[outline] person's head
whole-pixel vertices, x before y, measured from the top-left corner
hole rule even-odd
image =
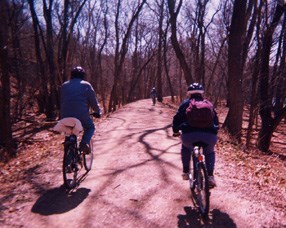
[[[84,79],[85,75],[86,75],[85,70],[80,66],[76,66],[78,67],[73,68],[71,72],[71,79],[77,78],[82,79]]]
[[[189,98],[201,98],[203,93],[204,93],[204,89],[202,85],[198,83],[194,83],[190,84],[189,88],[188,86],[187,94]]]
[[[152,89],[153,91],[156,90],[154,86]]]

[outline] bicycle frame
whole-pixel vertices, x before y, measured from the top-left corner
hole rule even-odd
[[[78,164],[80,164],[81,163],[77,144],[77,138],[75,135],[65,136],[64,147],[63,170],[63,177],[64,183],[67,189],[71,189],[75,187],[77,184],[77,178],[79,167],[78,169]]]
[[[73,157],[74,155],[73,159],[75,159],[74,162],[81,164],[80,153],[78,146],[77,137],[76,135],[71,135],[69,136],[65,136],[64,148],[65,152],[68,148],[68,147],[72,146],[74,150],[75,154],[74,152]]]

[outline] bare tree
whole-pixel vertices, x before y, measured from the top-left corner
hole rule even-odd
[[[26,79],[22,75],[23,67],[24,63],[23,58],[24,60],[24,50],[21,46],[21,28],[27,19],[23,15],[24,4],[20,2],[15,2],[15,0],[10,4],[9,16],[10,20],[9,23],[10,31],[6,31],[11,35],[11,51],[13,66],[13,70],[16,76],[18,92],[15,101],[13,106],[12,104],[13,114],[15,116],[21,116],[25,106],[24,101],[24,92],[26,85]]]
[[[168,66],[169,61],[167,56],[168,54],[168,39],[167,35],[169,26],[169,22],[168,21],[166,28],[164,32],[164,39],[163,46],[164,50],[163,52],[164,64],[164,68],[167,79],[168,85],[170,91],[171,97],[172,102],[174,102],[174,95],[175,97],[173,86],[171,82],[170,72],[169,74],[170,67]]]
[[[130,21],[127,26],[125,33],[123,37],[121,45],[120,44],[119,18],[121,9],[121,5],[122,1],[118,0],[117,2],[115,23],[116,43],[114,61],[114,80],[112,88],[111,93],[108,111],[111,112],[111,111],[115,111],[120,102],[119,98],[120,94],[119,95],[120,82],[123,66],[128,49],[128,39],[130,38],[131,32],[133,25],[142,9],[143,6],[146,2],[146,0],[142,0],[142,2],[138,4],[138,5],[135,10],[132,14]]]
[[[250,64],[253,70],[252,72],[251,83],[251,96],[249,112],[248,125],[246,137],[246,146],[248,149],[251,141],[252,136],[251,138],[256,113],[258,101],[257,96],[257,85],[259,73],[260,66],[261,46],[260,36],[261,16],[262,18],[261,13],[263,5],[263,1],[260,1],[259,7],[257,7],[257,12],[256,33],[256,37],[257,47],[256,54],[253,59],[253,64]]]
[[[52,16],[53,4],[53,0],[49,0],[49,5],[46,0],[43,0],[43,12],[46,24],[45,35],[40,25],[38,17],[35,8],[34,1],[30,0],[28,2],[29,4],[34,26],[35,41],[36,49],[36,53],[37,59],[40,65],[40,73],[41,71],[40,77],[42,77],[41,84],[43,87],[40,94],[44,98],[39,98],[45,102],[43,106],[44,111],[48,119],[55,119],[56,115],[55,111],[56,111],[57,98],[56,77],[57,72],[55,63],[54,58],[54,36]],[[41,55],[40,40],[42,42],[44,49],[45,57],[48,65],[45,64]],[[38,39],[40,35],[41,39]]]
[[[164,33],[163,29],[164,13],[164,0],[160,0],[162,1],[155,3],[158,5],[159,13],[158,35],[158,44],[157,63],[157,68],[156,72],[157,86],[156,84],[157,90],[157,98],[159,102],[161,102],[163,101],[162,92],[162,75],[163,57],[163,45]]]
[[[286,106],[279,111],[273,119],[271,114],[272,108],[271,99],[269,99],[269,65],[270,55],[272,44],[273,34],[279,22],[282,15],[285,14],[286,8],[286,4],[282,1],[277,1],[277,4],[273,18],[271,23],[264,33],[264,37],[262,42],[261,61],[261,67],[259,81],[260,108],[259,111],[262,123],[258,139],[258,148],[262,151],[267,152],[270,146],[271,139],[273,132],[276,128],[281,120],[284,116],[286,111]]]
[[[47,101],[48,87],[46,71],[46,67],[41,53],[42,48],[41,44],[41,40],[45,40],[43,38],[43,32],[39,23],[39,20],[35,10],[34,0],[28,0],[29,5],[33,23],[34,34],[35,50],[37,62],[37,76],[39,80],[39,89],[38,100],[39,112],[41,113],[45,113]],[[43,42],[43,46],[45,50],[46,49],[45,42]]]
[[[104,49],[107,44],[107,40],[109,35],[108,32],[108,22],[107,18],[108,12],[107,0],[106,0],[102,2],[103,6],[103,21],[103,29],[102,33],[105,35],[103,36],[99,44],[98,52],[96,57],[97,61],[96,73],[100,79],[100,83],[101,87],[100,92],[104,109],[105,113],[107,110],[107,99],[106,101],[107,90],[105,81],[103,77],[102,55]]]
[[[189,67],[184,54],[181,48],[177,38],[177,18],[179,14],[182,4],[182,0],[179,0],[179,2],[176,9],[176,0],[168,0],[168,7],[170,16],[171,32],[171,40],[174,50],[179,61],[181,67],[184,73],[185,79],[187,84],[189,84],[193,81],[193,77],[191,71],[191,69]]]
[[[197,19],[198,33],[199,31],[198,38],[197,51],[198,59],[196,81],[198,81],[202,83],[205,87],[205,49],[206,43],[205,45],[206,35],[206,31],[208,26],[204,25],[206,13],[206,9],[207,3],[210,1],[206,0],[202,1],[203,0],[198,0],[197,9]]]
[[[285,90],[286,90],[286,65],[285,61],[286,57],[286,14],[284,14],[284,17],[281,30],[280,32],[278,44],[278,48],[273,73],[271,84],[274,85],[273,92],[273,96],[272,96],[275,101],[273,105],[274,105],[274,115],[275,117],[279,115],[280,110],[285,106],[286,96]]]
[[[48,70],[48,81],[47,81],[49,88],[48,98],[48,102],[46,108],[46,114],[48,121],[49,119],[53,120],[57,117],[55,112],[56,111],[57,99],[58,92],[56,84],[57,72],[55,61],[54,46],[55,45],[54,40],[53,19],[52,15],[53,5],[53,1],[55,0],[49,0],[48,4],[47,5],[47,0],[43,0],[43,11],[46,24],[46,49],[47,47],[45,54],[47,60]]]
[[[81,12],[83,7],[87,1],[88,0],[78,1],[74,1],[72,2],[68,0],[64,0],[63,18],[61,22],[60,21],[62,31],[59,37],[58,59],[59,73],[60,71],[61,77],[65,82],[67,79],[66,69],[67,61],[67,54],[69,49],[68,49],[71,38],[73,34],[74,27]]]
[[[214,97],[213,101],[216,103],[219,99],[225,99],[226,90],[227,72],[227,44],[230,25],[231,15],[230,16],[231,9],[231,5],[227,2],[221,2],[212,17],[213,23],[215,29],[206,31],[206,34],[211,45],[208,46],[207,59],[206,61],[208,65],[205,68],[209,70],[206,73],[205,84],[206,96]],[[218,14],[218,17],[214,18],[215,14]]]
[[[11,105],[11,96],[10,79],[8,61],[8,55],[9,49],[8,51],[9,44],[8,46],[9,39],[8,34],[9,26],[8,28],[9,21],[8,14],[9,10],[9,6],[8,1],[4,0],[0,2],[0,13],[1,17],[0,30],[0,74],[1,72],[0,96],[0,143],[2,147],[5,147],[9,157],[12,157],[16,155],[16,151],[14,147],[14,140],[12,134],[11,113],[10,115]],[[2,151],[0,159],[3,160],[4,154]]]

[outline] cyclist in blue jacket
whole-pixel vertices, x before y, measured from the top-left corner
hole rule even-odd
[[[209,181],[210,186],[214,187],[216,184],[214,177],[215,158],[215,154],[214,147],[217,141],[217,136],[219,125],[219,123],[216,111],[214,110],[213,126],[209,128],[205,128],[191,127],[187,120],[186,114],[186,110],[188,107],[191,99],[199,100],[203,100],[203,96],[204,90],[203,86],[198,83],[194,83],[189,86],[187,93],[188,99],[184,100],[180,106],[177,112],[173,118],[173,123],[172,127],[173,131],[173,136],[180,136],[179,130],[182,132],[181,138],[182,142],[181,152],[181,156],[183,168],[183,172],[182,176],[183,180],[189,180],[190,158],[190,152],[193,148],[192,143],[200,141],[206,143],[208,146],[204,150],[206,165],[208,171]]]
[[[64,82],[61,88],[60,113],[61,118],[72,117],[79,119],[84,129],[84,133],[82,139],[80,143],[80,149],[86,153],[90,153],[90,149],[89,144],[95,130],[95,126],[90,115],[89,109],[91,108],[94,112],[95,117],[99,118],[101,114],[101,110],[94,90],[90,83],[84,80],[86,74],[83,68],[78,66],[71,70],[71,80]]]

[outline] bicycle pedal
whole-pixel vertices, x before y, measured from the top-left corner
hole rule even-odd
[[[65,169],[66,173],[72,173],[72,170],[70,165],[66,166]]]
[[[77,164],[81,164],[82,162],[82,158],[80,156],[77,160]]]
[[[75,163],[73,163],[72,166],[72,171],[75,172],[79,170],[78,165]]]
[[[77,172],[79,169],[77,166],[73,168],[73,172]]]

